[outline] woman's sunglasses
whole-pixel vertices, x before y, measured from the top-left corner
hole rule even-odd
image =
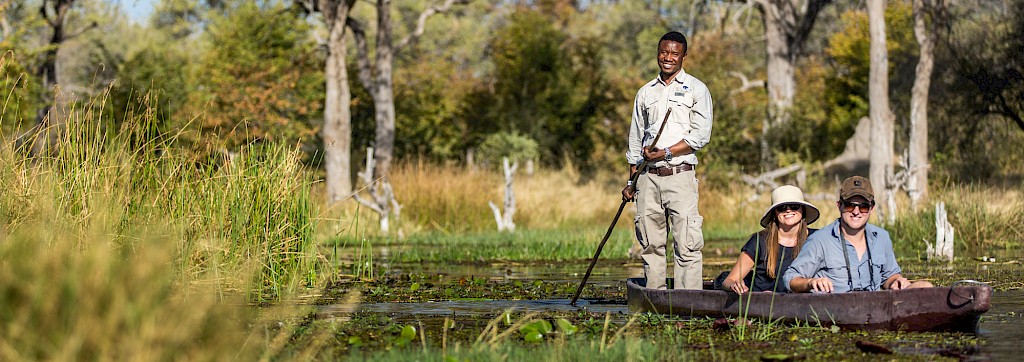
[[[858,208],[860,213],[866,213],[873,207],[873,203],[869,202],[861,203],[855,202],[843,201],[842,204],[843,208],[843,212],[853,212],[854,208]]]
[[[803,207],[803,205],[797,204],[784,204],[777,206],[774,210],[779,213],[782,213],[788,211],[792,211],[801,210]]]

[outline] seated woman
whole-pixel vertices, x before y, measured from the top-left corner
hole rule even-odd
[[[772,206],[765,212],[760,224],[764,229],[752,235],[744,246],[736,263],[722,284],[722,289],[741,294],[750,290],[784,292],[788,291],[781,279],[782,274],[786,271],[810,233],[816,230],[807,226],[817,220],[820,214],[817,208],[804,200],[802,190],[796,186],[784,185],[772,191]],[[748,276],[756,261],[756,267],[752,280]],[[746,284],[752,282],[752,287]]]

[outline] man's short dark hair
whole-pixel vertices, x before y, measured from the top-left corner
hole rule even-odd
[[[683,51],[684,55],[688,52],[688,44],[686,38],[682,33],[675,31],[670,31],[661,37],[659,41],[659,46],[661,41],[672,41],[680,43],[683,45]]]

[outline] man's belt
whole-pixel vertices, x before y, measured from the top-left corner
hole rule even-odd
[[[687,171],[690,171],[694,169],[693,165],[684,163],[676,166],[656,167],[649,167],[647,170],[649,173],[660,176],[668,176]]]

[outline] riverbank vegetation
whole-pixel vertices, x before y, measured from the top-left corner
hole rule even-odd
[[[758,320],[747,335],[707,320],[679,320],[649,315],[609,317],[587,312],[528,315],[523,312],[419,321],[356,311],[359,303],[483,299],[567,299],[616,211],[626,175],[623,154],[633,92],[657,72],[650,49],[665,30],[684,30],[691,41],[685,70],[708,83],[715,100],[715,130],[697,165],[708,262],[705,279],[727,269],[769,203],[766,185],[751,186],[743,177],[797,164],[801,170],[773,181],[800,184],[823,215],[813,228],[837,218],[834,195],[840,178],[865,171],[863,165],[838,171],[825,165],[841,153],[868,109],[866,16],[861,2],[828,4],[799,54],[791,116],[784,128],[764,120],[769,101],[766,86],[764,24],[752,2],[660,1],[469,1],[424,23],[425,33],[395,49],[395,58],[376,69],[395,70],[383,90],[361,82],[368,53],[357,40],[350,43],[348,63],[332,63],[350,71],[344,110],[335,110],[330,64],[329,24],[319,6],[340,1],[158,0],[151,20],[126,18],[115,1],[0,1],[0,231],[0,360],[248,360],[371,359],[481,360],[874,359],[854,343],[862,339],[886,344],[906,360],[970,354],[982,343],[971,335],[885,333],[874,335]],[[896,220],[888,224],[907,276],[943,285],[975,278],[1001,291],[1024,288],[1018,279],[1024,210],[1024,131],[1020,51],[1024,0],[949,5],[928,16],[938,35],[929,131],[930,185],[928,201],[914,209],[900,190]],[[347,152],[342,177],[354,181],[368,146],[384,147],[391,171],[368,179],[389,182],[397,202],[391,229],[381,232],[377,213],[352,198],[328,199],[329,164],[338,143]],[[910,1],[890,1],[888,15],[897,149],[908,143],[911,75],[917,59]],[[581,266],[560,280],[498,280],[482,275],[436,275],[407,270],[460,264],[490,268],[535,263]],[[924,241],[934,238],[934,202],[945,202],[957,232],[953,264],[923,261]],[[497,168],[505,155],[515,161],[516,233],[497,232],[488,202],[502,203],[504,175]],[[601,257],[603,262],[632,268],[632,204],[627,205]],[[434,1],[393,1],[396,40],[413,33],[413,21]],[[376,37],[370,2],[359,1],[348,23]],[[323,131],[334,115],[345,113],[351,142],[334,140]],[[617,302],[622,286],[591,286],[584,295]],[[389,124],[387,108],[380,95],[393,95]],[[343,309],[337,316],[322,312],[327,304]]]
[[[499,232],[486,202],[500,200],[503,192],[501,176],[497,171],[446,167],[419,163],[396,167],[395,189],[402,191],[404,210],[398,225],[402,233],[380,234],[373,213],[355,208],[340,210],[339,220],[363,219],[357,231],[354,224],[344,224],[334,243],[356,244],[362,237],[378,247],[396,247],[395,261],[467,261],[496,259],[519,261],[542,260],[577,260],[591,257],[620,204],[621,176],[613,172],[601,172],[580,182],[578,172],[571,169],[541,170],[532,175],[518,175],[515,187],[517,202],[516,221],[520,228],[516,233]],[[1017,185],[950,184],[934,186],[932,199],[946,202],[950,221],[956,228],[956,253],[972,257],[1020,247],[1024,232],[1020,226],[1024,212],[1024,187]],[[759,192],[743,184],[702,182],[699,208],[705,219],[705,240],[728,240],[740,244],[760,227],[755,223],[770,204],[770,190]],[[904,210],[890,226],[876,216],[871,222],[888,227],[901,257],[924,258],[925,241],[935,239],[935,212],[931,204],[912,210],[906,198],[897,198],[899,209]],[[818,197],[808,200],[821,210],[821,218],[810,227],[822,227],[839,217],[836,207],[838,184],[822,178],[809,178],[804,192]],[[629,203],[617,224],[603,257],[626,258],[632,239],[633,204]],[[698,173],[700,179],[728,180],[722,171],[711,170]]]
[[[396,358],[419,342],[424,358],[474,358],[495,353],[525,356],[594,354],[614,360],[624,353],[664,354],[648,344],[681,343],[680,337],[708,339],[707,346],[678,352],[681,358],[744,358],[788,350],[801,340],[817,340],[833,332],[812,328],[807,336],[794,327],[767,326],[777,338],[756,352],[712,350],[710,346],[728,347],[736,339],[695,321],[644,326],[678,331],[651,337],[623,321],[608,325],[590,321],[601,316],[567,319],[575,326],[621,332],[618,342],[599,342],[597,333],[583,340],[553,341],[534,348],[513,331],[485,348],[472,345],[470,335],[483,333],[480,319],[458,321],[466,340],[453,333],[451,352],[437,350],[437,336],[414,338],[399,346],[405,324],[382,316],[381,333],[352,324],[321,321],[305,303],[340,303],[352,292],[377,302],[430,300],[552,298],[568,298],[576,283],[524,281],[501,284],[471,276],[436,280],[422,275],[391,283],[395,262],[488,263],[586,260],[592,251],[618,201],[615,176],[597,176],[580,188],[567,187],[579,176],[575,171],[542,169],[520,182],[522,229],[516,233],[490,232],[492,219],[479,204],[500,193],[496,172],[404,164],[396,172],[411,174],[395,187],[410,190],[407,205],[427,205],[427,214],[410,211],[393,234],[378,234],[371,216],[358,208],[325,210],[316,206],[317,187],[289,148],[256,144],[240,153],[213,160],[185,157],[164,139],[137,143],[147,119],[138,116],[114,129],[99,110],[70,121],[53,133],[59,152],[25,156],[16,143],[5,143],[0,153],[3,221],[2,302],[13,307],[1,314],[6,359],[59,359],[64,356],[105,358],[179,356],[215,359],[255,356],[285,360],[307,356],[322,357]],[[719,258],[730,259],[748,226],[769,202],[736,185],[723,189],[707,186],[701,202],[711,230],[725,230],[707,249],[727,249]],[[1018,191],[967,187],[948,190],[952,205],[967,205],[990,234],[1007,233],[1019,204],[999,196]],[[919,261],[906,264],[909,276],[946,284],[970,275],[1001,289],[1020,289],[997,264],[956,269]],[[605,258],[624,261],[632,236],[626,220],[614,234]],[[977,340],[967,339],[967,347],[948,345],[959,338],[917,334],[913,338],[939,338],[929,346],[969,352]],[[995,237],[973,240],[970,234],[959,239],[967,250],[980,246],[1012,248]],[[623,291],[614,287],[587,287],[586,296],[614,300]],[[463,197],[427,190],[440,182],[445,189],[478,190]],[[574,202],[550,202],[554,191],[532,193],[528,190],[564,190]],[[272,309],[250,309],[253,304],[278,305],[292,311],[276,315]],[[364,250],[350,260],[341,254],[358,243]],[[356,282],[327,282],[352,276]],[[822,204],[823,219],[834,212]],[[840,334],[842,339],[859,338],[857,334]],[[951,207],[954,222],[958,221],[957,207]],[[103,336],[132,336],[131,341]],[[436,226],[448,222],[452,232]],[[373,248],[390,248],[390,256]],[[166,320],[180,321],[169,329]]]

